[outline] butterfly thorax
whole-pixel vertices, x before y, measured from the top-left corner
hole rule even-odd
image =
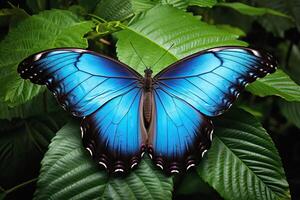
[[[152,75],[153,71],[150,69],[148,68],[144,70],[145,75],[144,76],[144,88],[145,92],[150,92],[152,89]]]
[[[151,121],[152,109],[152,75],[153,71],[149,68],[143,71],[145,72],[144,79],[144,96],[143,107],[143,111],[144,115],[145,123],[147,129]]]

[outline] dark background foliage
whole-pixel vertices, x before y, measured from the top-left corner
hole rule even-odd
[[[300,199],[300,178],[299,168],[300,164],[300,72],[300,0],[248,0],[234,1],[200,0],[45,0],[8,1],[0,0],[0,181],[0,198],[9,199],[49,199],[88,198],[111,199],[241,199]],[[97,168],[83,149],[79,135],[79,121],[73,119],[59,107],[50,93],[42,87],[33,85],[27,81],[21,80],[16,71],[17,64],[27,56],[45,49],[68,46],[86,48],[114,57],[143,73],[143,66],[127,41],[134,41],[137,49],[147,64],[151,65],[153,60],[173,43],[178,47],[170,50],[164,58],[153,68],[156,73],[169,64],[196,51],[216,46],[227,45],[246,45],[271,52],[279,61],[279,71],[250,85],[240,97],[234,108],[223,116],[215,120],[216,132],[212,147],[197,169],[187,174],[166,178],[146,157],[141,163],[138,169],[125,178],[113,178]],[[152,35],[144,31],[144,26],[153,31]]]

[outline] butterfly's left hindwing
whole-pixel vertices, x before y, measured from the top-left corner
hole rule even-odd
[[[154,92],[154,103],[155,101],[154,115],[150,129],[150,136],[148,142],[148,150],[157,166],[164,170],[167,174],[182,172],[196,165],[201,157],[210,146],[213,132],[213,127],[211,121],[192,107],[187,103],[179,99],[175,96],[162,89],[157,87]]]
[[[75,116],[84,118],[82,124],[82,129],[84,144],[99,164],[107,167],[110,172],[126,171],[138,163],[144,142],[145,138],[142,131],[140,118],[141,110],[140,106],[142,94],[141,80],[142,78],[139,74],[123,64],[101,55],[93,52],[81,49],[53,49],[30,56],[19,65],[18,70],[22,78],[28,79],[34,83],[45,85],[52,91],[61,105]]]

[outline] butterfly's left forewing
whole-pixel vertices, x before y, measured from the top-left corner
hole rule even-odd
[[[142,89],[141,82],[142,78],[139,74],[123,64],[99,54],[83,49],[52,49],[31,56],[24,60],[19,66],[18,71],[23,79],[28,79],[34,83],[45,85],[52,91],[61,105],[75,116],[84,118],[82,124],[82,133],[84,144],[95,160],[100,164],[108,168],[109,171],[127,171],[138,163],[143,146],[145,142],[145,132],[142,124],[141,109]]]
[[[154,100],[156,104],[156,113],[151,128],[149,144],[150,144],[149,151],[153,153],[153,158],[157,164],[163,168],[168,172],[184,170],[197,162],[198,159],[210,145],[210,140],[212,132],[212,125],[209,121],[209,117],[218,116],[228,109],[248,83],[275,71],[276,63],[269,54],[262,53],[252,49],[240,47],[223,47],[219,48],[215,48],[200,52],[179,61],[170,66],[158,74],[153,78],[154,82]]]

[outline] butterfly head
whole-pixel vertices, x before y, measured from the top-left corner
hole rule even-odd
[[[151,77],[153,72],[150,68],[146,68],[144,71],[145,75],[145,77]]]

